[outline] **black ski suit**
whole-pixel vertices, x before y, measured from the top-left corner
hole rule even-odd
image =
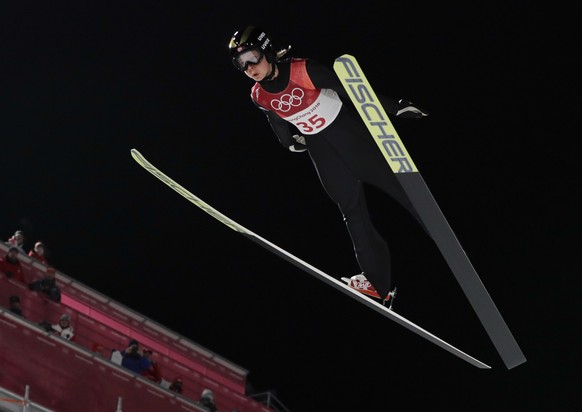
[[[316,89],[330,89],[334,91],[341,101],[341,108],[334,119],[321,131],[307,135],[266,104],[267,99],[258,97],[266,91],[271,100],[285,90],[289,98],[291,65],[297,59],[287,59],[277,63],[279,73],[275,79],[260,82],[253,87],[251,99],[265,112],[271,126],[282,145],[287,148],[297,143],[292,136],[299,133],[304,135],[309,154],[322,184],[330,198],[337,204],[343,216],[353,243],[356,258],[362,271],[381,296],[385,297],[391,288],[391,257],[388,245],[373,226],[366,203],[362,182],[372,184],[388,194],[420,221],[416,212],[382,155],[334,72],[313,60],[303,59],[305,70],[303,74]],[[383,106],[389,114],[396,114],[397,102],[381,97]],[[275,100],[280,109],[282,98]]]

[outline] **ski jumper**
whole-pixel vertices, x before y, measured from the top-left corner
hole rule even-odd
[[[356,258],[361,269],[382,297],[391,290],[391,257],[388,245],[373,226],[366,203],[362,182],[376,186],[388,194],[420,222],[418,215],[388,166],[355,109],[335,73],[313,60],[292,58],[276,63],[279,70],[277,78],[254,84],[250,97],[266,114],[272,128],[282,145],[287,148],[294,143],[293,134],[304,135],[310,157],[325,190],[341,211],[353,244]],[[385,98],[381,98],[384,107],[390,115],[396,113],[397,103]]]

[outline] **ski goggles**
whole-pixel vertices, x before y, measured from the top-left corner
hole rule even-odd
[[[236,68],[242,71],[246,71],[250,63],[254,65],[257,64],[262,60],[264,56],[263,52],[258,49],[249,49],[239,54],[233,58],[233,63]]]

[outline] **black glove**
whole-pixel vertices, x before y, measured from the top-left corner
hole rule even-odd
[[[428,113],[412,103],[412,102],[401,99],[398,102],[396,116],[400,118],[416,119],[428,116]]]
[[[304,136],[298,135],[296,134],[291,137],[297,142],[293,144],[288,147],[290,151],[299,153],[307,150],[307,146],[306,145]]]

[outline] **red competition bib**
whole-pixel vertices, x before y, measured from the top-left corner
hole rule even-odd
[[[290,70],[290,79],[286,88],[281,93],[270,93],[265,90],[257,83],[253,86],[251,96],[255,102],[266,109],[274,112],[280,117],[296,126],[302,134],[309,135],[316,134],[331,124],[337,116],[342,106],[342,102],[336,92],[331,89],[316,89],[307,73],[304,59],[292,59]]]

